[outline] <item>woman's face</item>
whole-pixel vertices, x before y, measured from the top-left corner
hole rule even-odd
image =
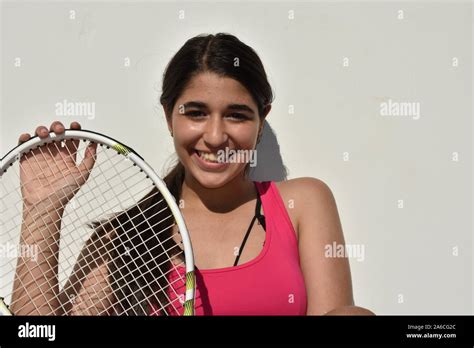
[[[256,104],[246,88],[234,79],[219,76],[213,73],[206,72],[196,75],[189,83],[175,104],[171,117],[167,117],[169,129],[173,132],[174,143],[177,154],[187,173],[191,175],[199,184],[207,188],[216,188],[221,187],[239,175],[242,175],[247,163],[239,163],[243,160],[234,160],[221,162],[227,148],[227,153],[232,153],[232,150],[255,150],[257,138],[262,125],[259,118]]]

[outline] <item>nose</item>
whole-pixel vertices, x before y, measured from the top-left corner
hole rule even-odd
[[[203,136],[203,141],[212,147],[218,147],[224,143],[228,140],[228,133],[227,135],[225,124],[221,117],[217,115],[213,115],[215,116],[210,117],[206,123]]]

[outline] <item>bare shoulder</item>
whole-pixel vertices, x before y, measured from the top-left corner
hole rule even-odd
[[[281,188],[286,190],[295,191],[303,191],[307,189],[323,189],[325,190],[330,188],[321,180],[316,178],[310,177],[303,177],[277,182],[276,183],[279,189]]]
[[[326,203],[333,200],[333,195],[328,185],[319,179],[311,177],[303,177],[275,183],[277,186],[283,199],[283,197],[294,200],[295,208],[298,212],[307,207],[307,203]],[[299,207],[295,207],[297,202],[301,203]]]
[[[330,206],[334,203],[334,198],[332,192],[326,183],[319,179],[311,177],[303,177],[279,182],[275,182],[292,221],[297,236],[299,239],[301,220],[306,213],[316,214],[325,207]]]

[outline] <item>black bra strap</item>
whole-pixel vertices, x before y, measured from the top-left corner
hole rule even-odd
[[[261,196],[257,195],[257,200],[256,207],[255,216],[258,220],[260,224],[261,226],[262,224],[263,229],[266,231],[265,215],[261,215],[261,202],[260,197]]]
[[[235,267],[238,263],[239,259],[244,247],[255,221],[257,219],[264,229],[266,231],[265,217],[260,213],[261,207],[261,202],[260,197],[257,190],[257,200],[255,214],[246,233],[242,243],[239,249],[239,252],[234,263]]]

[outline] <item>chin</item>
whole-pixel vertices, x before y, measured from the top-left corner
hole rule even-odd
[[[197,182],[202,186],[209,189],[214,189],[219,188],[223,186],[230,181],[231,181],[232,177],[225,173],[218,173],[214,174],[208,173],[200,173],[195,176],[194,177]]]
[[[207,172],[200,170],[196,171],[191,171],[191,174],[198,183],[203,187],[210,189],[216,189],[224,186],[228,183],[236,178],[239,174],[239,172],[226,172],[228,171],[213,173],[211,172]]]

